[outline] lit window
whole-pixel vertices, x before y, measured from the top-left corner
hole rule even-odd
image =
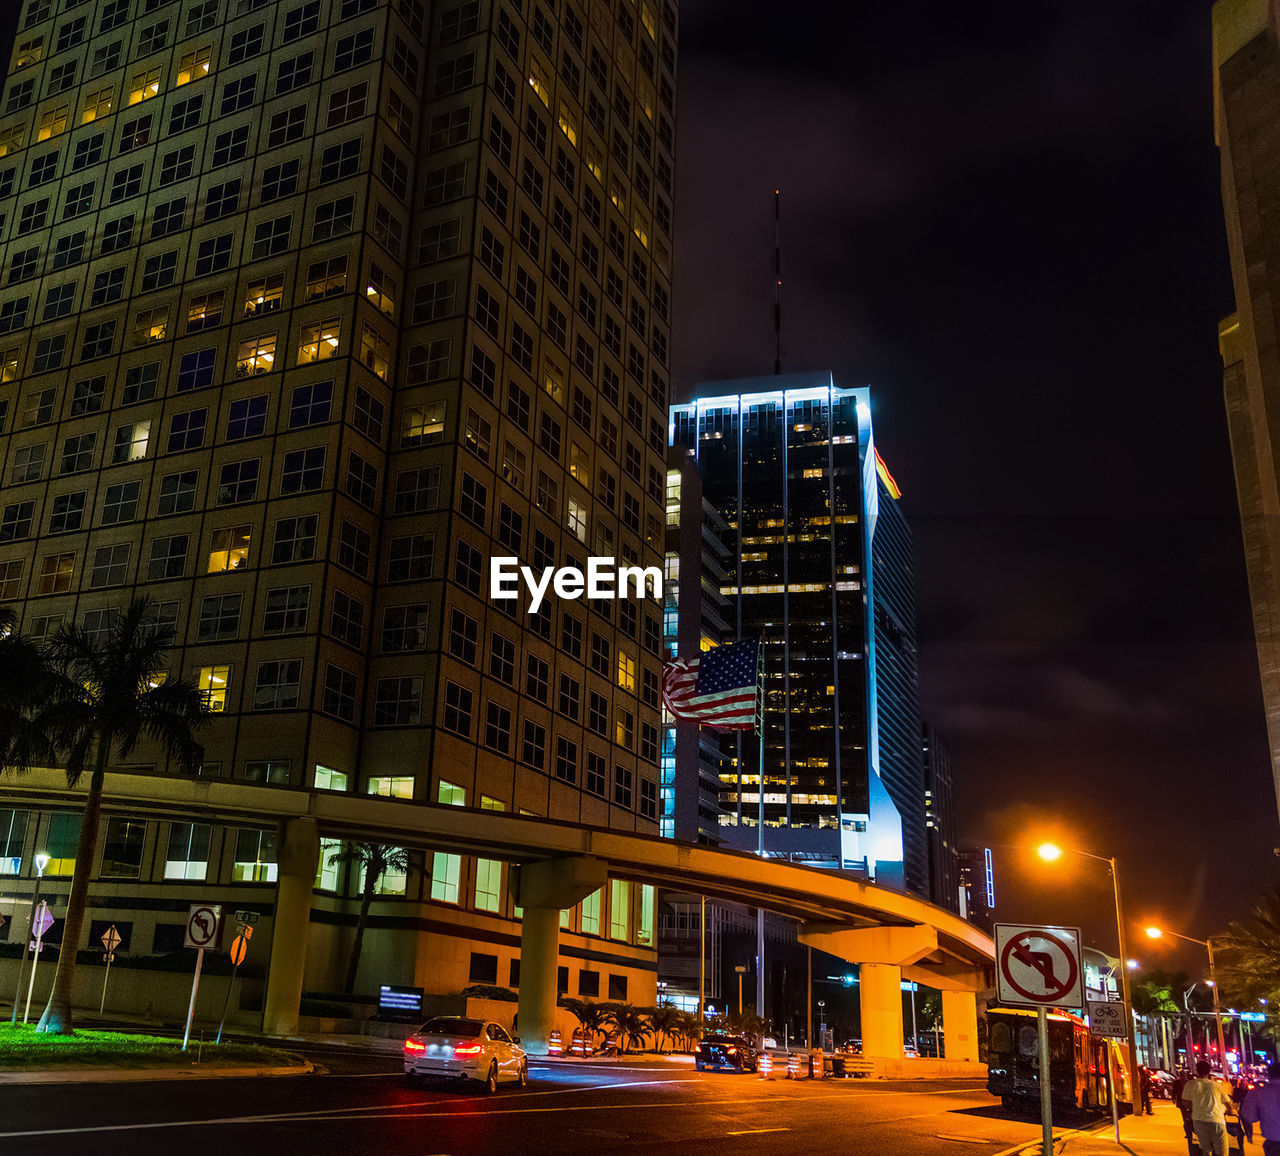
[[[173,823],[170,827],[168,846],[164,868],[164,878],[204,881],[207,876],[211,827],[205,824]]]
[[[240,343],[237,354],[236,377],[243,377],[271,372],[274,366],[276,335],[272,334],[248,339]]]
[[[276,859],[275,832],[241,828],[237,832],[236,844],[232,875],[232,882],[276,882],[278,869]]]
[[[274,274],[250,282],[246,296],[244,313],[246,317],[279,310],[282,304],[284,278],[282,274]]]
[[[500,860],[484,859],[477,859],[476,864],[475,889],[475,909],[481,911],[496,912],[500,911],[500,893],[502,874],[502,864]]]
[[[314,783],[315,789],[339,791],[345,792],[348,787],[348,778],[347,774],[318,764],[315,769]]]
[[[248,564],[252,528],[251,524],[215,530],[212,535],[207,572],[212,573],[242,568]]]
[[[466,791],[462,786],[445,781],[440,781],[438,785],[438,802],[442,804],[460,806],[466,806]]]
[[[160,84],[160,70],[158,67],[137,72],[131,79],[128,100],[129,105],[135,104],[158,95]]]
[[[133,339],[135,344],[143,345],[164,340],[166,336],[168,308],[164,307],[145,310],[140,311],[135,320]]]
[[[323,838],[320,841],[320,851],[314,888],[318,890],[333,892],[338,890],[341,860],[334,861],[335,857],[342,853],[342,840]]]
[[[634,660],[619,649],[618,656],[617,677],[618,685],[625,690],[634,693],[636,684],[636,664]]]
[[[624,941],[629,938],[630,918],[630,884],[620,880],[610,880],[610,887],[609,938]]]
[[[415,779],[411,776],[375,776],[368,779],[367,794],[388,797],[409,799],[413,798]]]
[[[201,667],[197,679],[197,687],[204,697],[207,708],[212,712],[220,712],[225,711],[230,667],[226,665]]]
[[[572,498],[567,503],[568,512],[567,525],[571,532],[582,542],[586,543],[588,539],[588,527],[586,506]]]
[[[433,858],[431,886],[431,900],[457,904],[459,899],[461,868],[461,856],[437,851]]]
[[[82,104],[81,123],[87,123],[107,115],[111,112],[114,92],[114,85],[106,86],[88,91],[85,95]]]
[[[175,83],[176,87],[206,77],[210,71],[212,51],[212,47],[206,46],[184,54],[180,57],[178,74]]]
[[[337,355],[341,332],[341,318],[334,317],[314,325],[304,325],[301,329],[298,352],[298,365],[331,358]]]
[[[404,410],[401,443],[402,449],[431,443],[439,440],[443,437],[446,408],[446,402],[437,402],[424,405],[408,407]]]
[[[43,141],[59,134],[66,130],[69,110],[69,105],[60,105],[46,111],[43,115],[37,135],[37,141]]]
[[[600,935],[600,914],[602,890],[598,890],[582,900],[580,929],[583,934]]]

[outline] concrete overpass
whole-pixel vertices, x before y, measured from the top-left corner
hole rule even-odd
[[[222,823],[279,824],[277,894],[264,1022],[268,1030],[287,1035],[296,1032],[320,837],[379,842],[498,859],[520,866],[516,901],[524,908],[521,937],[520,1030],[530,1052],[544,1052],[555,1008],[560,911],[582,901],[612,878],[655,885],[762,908],[800,922],[799,941],[859,965],[864,1054],[899,1059],[902,1049],[901,979],[912,980],[941,990],[947,1058],[977,1060],[976,994],[992,985],[993,941],[955,915],[912,896],[876,886],[833,871],[654,837],[515,814],[396,799],[253,785],[233,781],[112,772],[107,777],[103,803],[105,813],[186,821],[201,817]],[[48,770],[5,780],[4,796],[29,807],[55,809],[78,804],[80,792],[68,792],[62,772]]]

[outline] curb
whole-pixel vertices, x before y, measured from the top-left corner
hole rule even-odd
[[[70,1068],[60,1071],[0,1071],[0,1085],[41,1084],[95,1084],[236,1078],[279,1077],[298,1076],[316,1074],[316,1066],[308,1061],[301,1065],[267,1067],[199,1066],[194,1064],[184,1068],[145,1068],[123,1069],[99,1068]]]

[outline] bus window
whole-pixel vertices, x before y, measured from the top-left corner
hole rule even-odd
[[[1025,1025],[1020,1028],[1018,1037],[1020,1054],[1026,1056],[1036,1056],[1038,1045],[1038,1036],[1037,1027],[1030,1025]]]
[[[990,1041],[990,1049],[999,1053],[1009,1053],[1012,1049],[1009,1024],[998,1022],[991,1026]]]

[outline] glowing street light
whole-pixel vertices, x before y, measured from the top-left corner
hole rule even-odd
[[[31,905],[31,922],[39,908],[41,884],[44,870],[50,861],[50,856],[43,852],[35,855],[33,861],[37,874]],[[16,1013],[22,986],[22,976],[26,966],[31,944],[31,936],[24,935],[24,946],[18,973],[17,983],[11,1016],[11,1025],[16,1025]],[[33,962],[31,979],[34,980],[35,966]],[[35,934],[34,925],[29,930],[31,935]],[[30,1000],[28,996],[28,1009]]]
[[[1207,985],[1212,989],[1220,1061],[1224,1077],[1227,1075],[1227,1064],[1218,988],[1216,981],[1214,954],[1210,938],[1201,940],[1172,931],[1154,926],[1150,926],[1145,929],[1149,938],[1158,939],[1167,934],[1173,937],[1197,944],[1205,948],[1207,952],[1210,976]]]
[[[1126,1006],[1126,1032],[1131,1080],[1137,1073],[1136,1053],[1133,1026],[1133,1015],[1129,973],[1136,965],[1136,961],[1129,960],[1117,864],[1114,857],[1105,857],[1075,848],[1064,848],[1049,840],[1038,845],[1037,853],[1044,861],[1052,863],[1058,861],[1067,852],[1107,864],[1112,879],[1118,936],[1119,958],[1128,962],[1127,966],[1121,969],[1122,998]]]

